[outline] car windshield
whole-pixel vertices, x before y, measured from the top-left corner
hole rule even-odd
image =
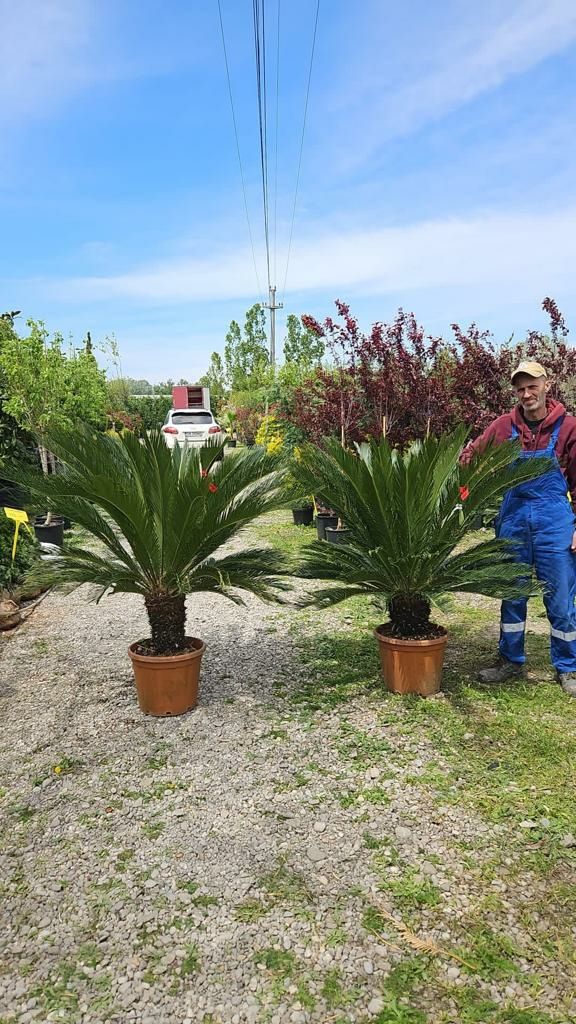
[[[182,411],[180,412],[173,412],[171,416],[171,423],[177,426],[188,425],[197,425],[210,424],[213,422],[213,418],[211,414],[207,412]]]

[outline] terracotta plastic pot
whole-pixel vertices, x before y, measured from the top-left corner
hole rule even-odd
[[[310,506],[292,510],[293,520],[295,525],[307,526],[312,524],[313,520],[313,507]]]
[[[201,661],[205,648],[204,642],[197,638],[187,637],[188,641],[193,644],[194,650],[172,656],[154,656],[138,654],[135,650],[143,641],[132,644],[129,649],[129,655],[132,661],[140,709],[144,714],[161,717],[182,715],[196,706],[198,701],[198,689]]]
[[[375,629],[375,635],[378,642],[382,669],[382,675],[389,691],[400,694],[416,694],[426,697],[436,693],[440,690],[447,635],[425,640],[404,640],[381,633],[382,626]]]
[[[317,535],[319,540],[326,540],[326,530],[328,527],[332,528],[336,528],[338,523],[338,517],[334,515],[330,515],[325,513],[318,513],[316,517],[316,523]]]

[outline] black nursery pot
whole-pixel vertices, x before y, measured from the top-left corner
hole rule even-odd
[[[337,529],[339,528],[326,527],[325,532],[325,539],[330,543],[337,545],[346,545],[350,539],[350,530],[343,528]]]
[[[25,509],[26,504],[30,502],[30,497],[25,490],[16,485],[4,480],[0,480],[0,507],[8,507],[20,510]]]
[[[51,524],[46,526],[45,517],[37,517],[34,523],[34,529],[36,537],[40,543],[47,543],[62,547],[63,543],[64,519],[60,517],[53,517]]]
[[[293,520],[295,525],[304,526],[308,526],[312,524],[313,520],[313,509],[310,505],[310,507],[301,508],[292,510]]]
[[[334,515],[330,515],[325,513],[318,513],[316,517],[316,523],[317,535],[319,540],[326,540],[326,529],[329,528],[336,529],[338,522],[338,517]]]

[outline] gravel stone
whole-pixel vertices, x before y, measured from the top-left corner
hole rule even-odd
[[[377,996],[372,998],[368,1004],[367,1009],[368,1013],[375,1016],[381,1013],[385,1007],[385,1003],[382,997]]]
[[[310,845],[307,850],[307,856],[309,860],[316,863],[324,860],[326,855],[324,851],[320,849],[317,845]]]

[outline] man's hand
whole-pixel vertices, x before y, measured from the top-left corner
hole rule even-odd
[[[570,550],[573,552],[576,552],[576,529],[573,534]]]

